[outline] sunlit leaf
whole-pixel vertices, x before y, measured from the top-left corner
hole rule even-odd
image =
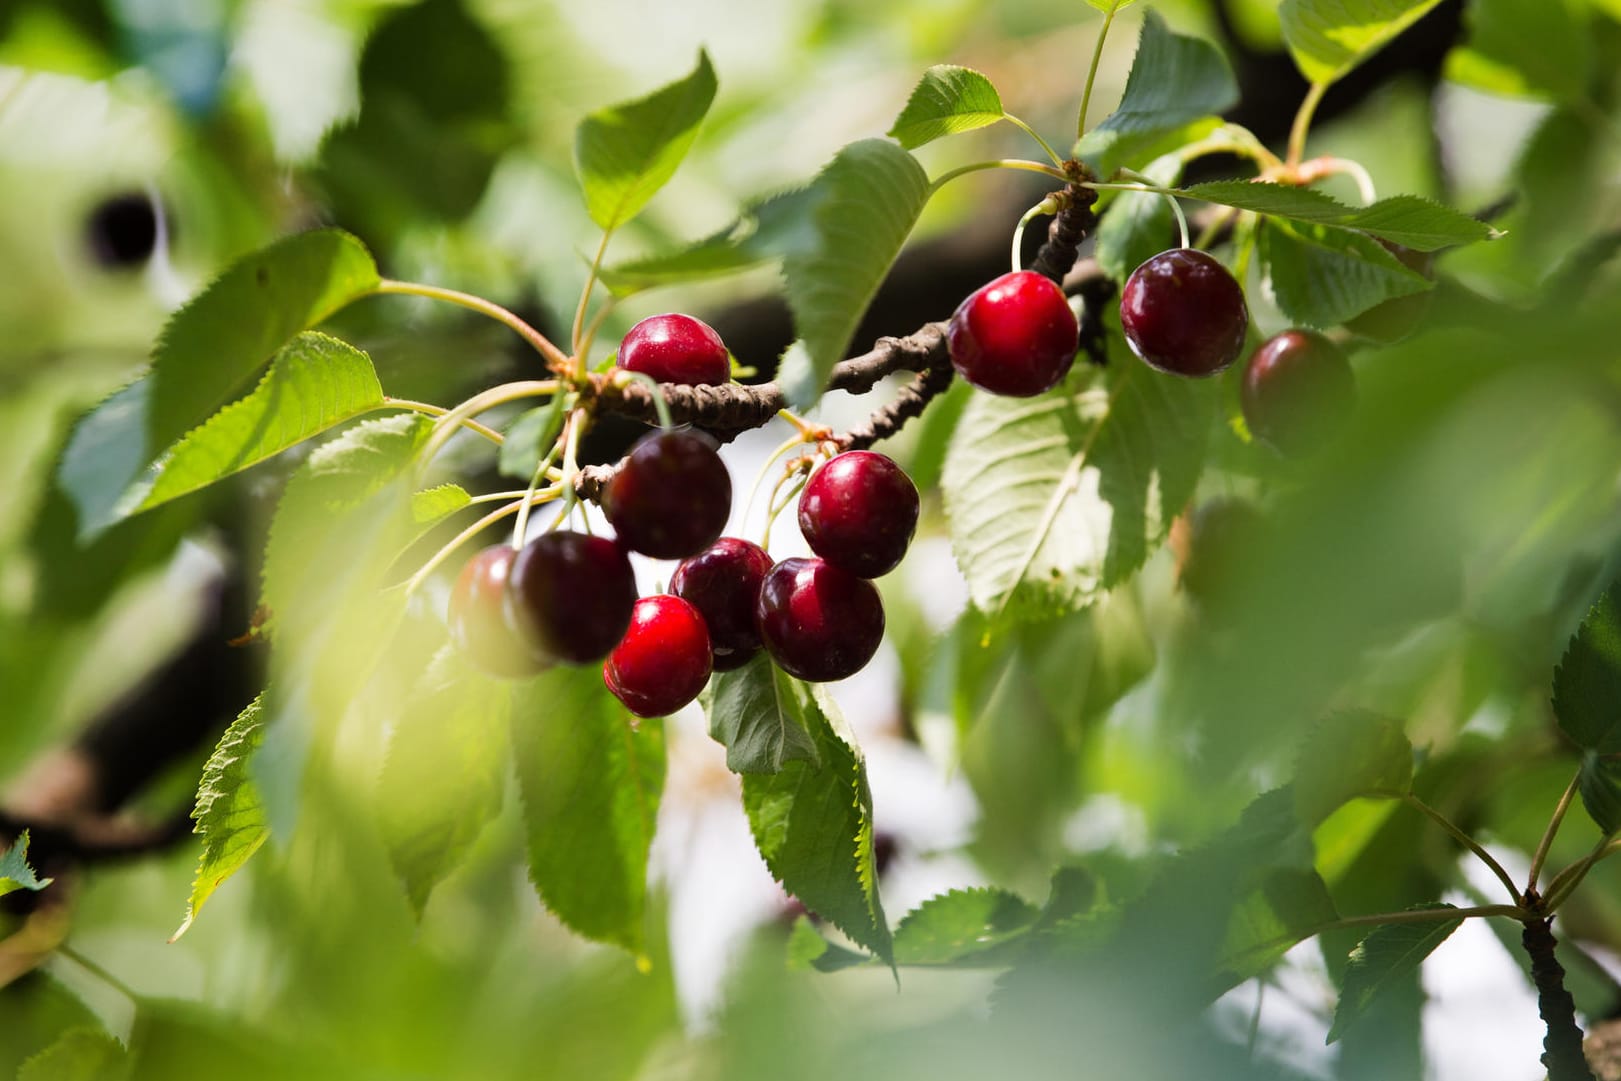
[[[1493,232],[1488,225],[1457,210],[1416,195],[1400,195],[1384,199],[1365,207],[1352,208],[1315,189],[1278,184],[1237,181],[1217,181],[1191,186],[1182,193],[1188,197],[1306,223],[1355,229],[1419,251],[1431,251],[1452,245],[1465,244],[1489,238]]]
[[[983,74],[965,67],[943,64],[930,67],[914,88],[907,103],[887,134],[910,150],[944,136],[977,129],[1001,120],[1005,114],[1001,100],[993,84]]]
[[[1310,82],[1329,83],[1339,79],[1435,7],[1440,0],[1283,0],[1278,12],[1284,34],[1297,65]]]
[[[1416,923],[1393,924],[1376,928],[1352,951],[1342,984],[1340,999],[1327,1040],[1332,1044],[1369,1009],[1381,994],[1417,969],[1426,958],[1462,924],[1462,918]],[[1450,904],[1421,906],[1413,911],[1453,909]]]
[[[30,834],[24,829],[9,848],[0,853],[0,896],[23,890],[38,892],[51,884],[52,879],[40,879],[26,860]]]
[[[1463,15],[1469,32],[1464,45],[1448,54],[1445,71],[1448,78],[1495,93],[1518,97],[1551,98],[1568,104],[1587,100],[1594,63],[1594,36],[1569,0],[1548,0],[1530,5],[1517,0],[1472,0]]]
[[[604,268],[600,277],[615,295],[626,296],[648,288],[698,280],[734,273],[795,252],[812,250],[818,241],[811,213],[818,197],[813,189],[806,187],[775,194],[745,205],[737,221],[707,237],[668,252],[652,254]]]
[[[1269,220],[1262,224],[1259,246],[1265,279],[1280,310],[1294,322],[1311,327],[1334,327],[1385,301],[1431,289],[1434,283],[1407,267],[1375,240],[1357,233],[1333,227]]]
[[[170,940],[177,939],[190,928],[205,903],[223,882],[237,872],[271,835],[262,800],[250,770],[250,761],[263,742],[264,726],[261,696],[243,710],[222,736],[204,768],[192,816],[203,846],[184,920]]]
[[[1035,925],[1042,911],[1006,890],[979,888],[953,891],[929,899],[902,919],[894,933],[895,962],[899,965],[939,965],[972,966],[1005,963],[1005,948],[1016,942]]]
[[[25,1061],[16,1073],[16,1081],[109,1081],[122,1076],[121,1069],[127,1064],[124,1046],[107,1032],[91,1028],[73,1028],[65,1032],[47,1048]]]

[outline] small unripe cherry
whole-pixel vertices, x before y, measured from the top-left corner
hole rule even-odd
[[[453,585],[449,601],[447,620],[453,642],[472,665],[492,675],[507,678],[525,678],[537,674],[548,666],[547,659],[535,652],[507,615],[505,600],[511,566],[518,552],[508,544],[484,548],[467,561]]]
[[[726,468],[717,452],[714,438],[694,430],[670,430],[651,433],[637,443],[604,489],[601,505],[624,547],[657,559],[680,559],[694,554],[716,541],[724,528],[731,508],[731,482]]]
[[[712,546],[680,563],[670,579],[670,592],[692,604],[703,618],[709,632],[715,671],[729,671],[742,666],[759,650],[761,643],[756,621],[756,608],[763,580],[774,564],[769,554],[757,544],[735,537],[720,537]]]
[[[776,565],[764,579],[756,614],[763,644],[777,665],[794,677],[814,683],[844,679],[862,669],[872,658],[882,640],[885,622],[880,594],[872,583],[818,558],[789,558]]]
[[[644,718],[672,714],[695,699],[711,675],[711,642],[704,620],[694,605],[674,595],[657,595],[637,600],[625,636],[604,661],[603,675],[606,686],[633,713]]]
[[[624,636],[637,597],[633,570],[624,550],[614,540],[568,530],[556,530],[528,542],[513,561],[506,594],[506,618],[523,633],[532,648],[543,656],[574,665],[603,659]]]
[[[1132,350],[1150,366],[1167,373],[1196,377],[1216,374],[1231,365],[1241,353],[1248,328],[1248,313],[1241,286],[1220,262],[1201,250],[1182,248],[1162,252],[1145,261],[1130,275],[1121,293],[1120,318],[1125,337]]]
[[[667,313],[648,317],[638,322],[622,339],[616,359],[619,368],[648,375],[657,382],[714,385],[728,383],[731,371],[728,350],[717,332],[701,320],[680,313]]]
[[[1079,325],[1059,285],[1033,271],[1018,271],[1000,276],[963,299],[949,321],[947,333],[948,350],[956,371],[973,386],[1000,395],[1027,397],[1043,393],[1060,383],[1071,367],[1078,348]]]
[[[1293,329],[1280,333],[1258,347],[1245,369],[1240,389],[1242,411],[1251,434],[1285,455],[1301,455],[1326,443],[1345,425],[1355,403],[1355,384],[1350,365],[1339,347],[1322,335],[1310,330]]]
[[[918,491],[906,473],[891,459],[882,454],[860,449],[839,454],[820,467],[810,478],[801,494],[797,518],[805,539],[814,552],[831,563],[864,578],[875,578],[891,571],[901,562],[916,530],[920,507]]]

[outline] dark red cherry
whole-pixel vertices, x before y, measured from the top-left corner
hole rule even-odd
[[[669,313],[647,317],[632,327],[621,342],[616,361],[619,368],[646,374],[659,383],[724,384],[730,380],[731,369],[728,351],[718,333],[701,320],[682,314]]]
[[[756,622],[756,608],[763,580],[772,566],[772,559],[762,547],[736,537],[722,537],[709,548],[679,563],[670,581],[670,592],[692,604],[703,618],[708,629],[714,657],[713,666],[716,671],[728,671],[742,666],[757,652],[761,644]]]
[[[527,544],[516,556],[510,572],[506,600],[507,619],[522,631],[533,648],[543,655],[566,663],[583,664],[604,658],[624,636],[637,596],[633,571],[625,551],[614,540],[565,530],[546,533]]]
[[[836,566],[866,579],[884,575],[899,565],[915,533],[920,508],[918,490],[904,471],[889,457],[872,451],[858,450],[836,455],[812,475],[800,497],[798,520],[805,539],[815,553]]]
[[[791,558],[778,563],[764,578],[757,609],[757,620],[763,644],[779,667],[799,679],[814,682],[840,680],[856,673],[870,661],[882,640],[885,621],[880,595],[871,582],[818,558]]]
[[[640,599],[635,603],[628,630],[603,664],[604,684],[633,713],[644,718],[672,714],[695,699],[711,675],[711,641],[703,617],[693,605],[674,595],[658,595]]]
[[[1165,251],[1143,262],[1128,279],[1121,294],[1120,317],[1127,343],[1140,358],[1157,370],[1187,376],[1208,376],[1224,370],[1240,356],[1247,332],[1248,313],[1241,287],[1223,265],[1207,253],[1193,249],[1182,248]]]
[[[1355,385],[1351,368],[1342,351],[1328,338],[1310,330],[1292,329],[1274,336],[1257,349],[1246,366],[1241,385],[1241,407],[1250,433],[1286,455],[1307,453],[1330,440],[1346,422],[1355,402]]]
[[[507,617],[505,601],[510,570],[518,551],[507,544],[485,548],[476,554],[465,564],[452,589],[448,610],[448,623],[452,640],[471,664],[490,674],[507,678],[527,678],[547,668],[547,659],[533,651],[525,638]]]
[[[1404,339],[1417,328],[1430,306],[1433,289],[1386,300],[1345,322],[1344,326],[1354,334],[1377,343],[1388,344]],[[1434,252],[1421,252],[1380,238],[1379,242],[1407,268],[1432,281],[1434,277]]]
[[[1079,325],[1061,289],[1053,281],[1033,271],[1018,271],[1001,276],[968,296],[956,309],[947,327],[948,349],[955,369],[972,385],[992,393],[1024,397],[1037,395],[1057,385],[1070,370],[1078,347]]]
[[[716,450],[717,444],[710,436],[693,430],[669,430],[652,433],[640,439],[608,484],[602,496],[602,507],[625,548],[659,559],[681,559],[703,550],[721,535],[731,508],[731,482],[727,471]]]

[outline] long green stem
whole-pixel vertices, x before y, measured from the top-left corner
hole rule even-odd
[[[1240,951],[1228,960],[1238,960],[1254,954],[1265,953],[1278,948],[1291,946],[1315,936],[1336,931],[1371,926],[1444,922],[1455,919],[1502,916],[1524,921],[1533,915],[1518,905],[1485,905],[1461,908],[1448,907],[1419,909],[1344,918],[1316,925],[1304,930],[1268,940]]]
[[[1521,899],[1521,894],[1510,876],[1498,861],[1467,833],[1453,823],[1440,812],[1426,803],[1410,791],[1402,796],[1403,801],[1428,817],[1476,855],[1498,878],[1506,888],[1511,898],[1517,905]]]
[[[560,493],[558,485],[535,492],[531,500],[514,501],[488,514],[470,525],[440,549],[406,582],[404,587],[406,597],[412,595],[439,565],[465,543],[490,526],[518,512],[527,502],[542,503],[555,499]]]
[[[424,463],[430,460],[458,428],[478,413],[504,403],[529,397],[537,397],[557,392],[559,383],[555,380],[519,381],[497,385],[469,398],[437,419],[421,458]]]
[[[1023,237],[1028,224],[1038,216],[1056,214],[1058,209],[1055,199],[1049,196],[1028,210],[1019,220],[1012,237],[1011,260],[1012,271],[1016,273],[1023,269],[1022,258]]]
[[[1190,243],[1190,233],[1187,220],[1176,196],[1168,194],[1161,195],[1169,206],[1178,224],[1181,246],[1186,249]],[[1153,181],[1148,177],[1130,170],[1122,169],[1121,173],[1138,182],[1153,185]]]
[[[1077,124],[1077,140],[1086,134],[1086,120],[1091,96],[1100,62],[1102,50],[1114,17],[1122,0],[1113,0],[1104,17],[1104,22],[1097,39],[1084,86]]]
[[[571,348],[582,366],[585,358],[581,355],[581,345],[589,301],[597,281],[601,266],[612,231],[605,228],[595,255],[590,265],[577,307],[571,334]]]
[[[1041,135],[1025,122],[1012,114],[1003,112],[1004,118],[1030,135],[1041,147],[1055,166],[1062,167],[1063,160]]]
[[[1594,865],[1621,849],[1621,841],[1606,835],[1594,847],[1587,856],[1561,870],[1550,883],[1543,904],[1544,911],[1551,914],[1565,901],[1586,876]]]
[[[1328,87],[1327,82],[1314,82],[1309,88],[1297,112],[1292,125],[1288,143],[1286,164],[1291,169],[1299,165],[1303,154],[1306,139],[1314,114]]]
[[[544,357],[552,370],[559,371],[567,366],[569,358],[554,344],[536,329],[514,313],[499,305],[474,295],[430,285],[384,279],[379,283],[376,293],[387,295],[411,295],[452,303],[483,314],[513,329]]]
[[[1526,889],[1528,893],[1536,890],[1537,882],[1553,842],[1577,791],[1580,775],[1579,771],[1572,779],[1558,802],[1547,827],[1534,853],[1528,876]]]
[[[951,180],[974,172],[997,168],[1003,168],[1037,172],[1068,184],[1070,178],[1060,169],[1043,163],[1030,161],[1023,159],[999,159],[973,163],[950,170],[931,182],[928,194],[931,196]]]
[[[385,396],[384,403],[387,407],[404,409],[436,417],[443,417],[452,411],[447,408],[427,403]],[[481,435],[497,445],[504,444],[504,436],[479,422],[469,419],[461,419],[460,425]]]
[[[143,998],[129,984],[117,977],[101,965],[64,943],[57,947],[56,953],[78,965],[120,993],[129,1000],[139,1005]]]
[[[512,547],[519,548],[523,546],[526,536],[531,502],[542,478],[558,480],[560,484],[563,479],[561,472],[551,468],[559,453],[563,440],[556,440],[539,462],[526,491],[522,494],[523,504],[519,511],[514,527]]]

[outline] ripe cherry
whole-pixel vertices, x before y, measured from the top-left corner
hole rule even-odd
[[[711,547],[679,563],[670,581],[670,591],[697,609],[708,628],[715,671],[728,671],[742,666],[759,650],[761,642],[756,622],[756,608],[763,580],[772,567],[772,559],[764,549],[754,543],[734,537],[721,537]]]
[[[1141,264],[1129,277],[1121,294],[1120,313],[1123,332],[1132,350],[1149,365],[1163,372],[1188,376],[1207,376],[1220,372],[1232,364],[1242,352],[1248,325],[1248,313],[1241,287],[1224,266],[1210,255],[1196,249],[1178,248],[1159,253]]]
[[[763,644],[779,667],[799,679],[815,682],[840,680],[856,673],[870,661],[882,640],[885,622],[880,595],[872,583],[818,558],[791,558],[778,563],[764,578],[757,609],[757,620]]]
[[[660,383],[723,384],[730,380],[731,367],[728,351],[718,333],[701,320],[682,314],[669,313],[647,317],[632,327],[621,342],[616,363],[619,368],[644,373]]]
[[[1390,344],[1405,338],[1415,330],[1427,312],[1433,295],[1432,289],[1386,300],[1345,322],[1344,326],[1358,336],[1377,343]],[[1428,279],[1434,280],[1434,253],[1422,252],[1381,239],[1380,243],[1406,267]]]
[[[523,636],[507,617],[505,602],[510,570],[517,553],[516,549],[506,544],[486,548],[476,554],[465,564],[452,589],[448,611],[448,622],[452,640],[473,665],[490,674],[507,678],[527,678],[547,668],[547,659],[532,650]]]
[[[836,566],[866,579],[884,575],[899,565],[915,533],[920,507],[917,489],[905,472],[886,455],[858,449],[835,456],[812,475],[799,499],[798,520],[805,539],[815,553]]]
[[[704,620],[696,607],[677,596],[659,595],[639,599],[635,604],[627,631],[603,664],[604,684],[633,713],[642,717],[666,716],[696,699],[711,674],[711,642]]]
[[[725,466],[717,454],[715,441],[706,434],[690,430],[666,430],[647,435],[638,442],[603,491],[602,505],[622,544],[629,549],[659,559],[685,558],[702,550],[720,537],[731,508],[731,481]]]
[[[1001,276],[968,296],[953,313],[947,329],[948,349],[955,369],[972,385],[995,394],[1025,397],[1040,394],[1059,384],[1070,369],[1078,347],[1079,325],[1061,289],[1051,280],[1033,271],[1018,271]]]
[[[1241,385],[1241,406],[1251,434],[1288,456],[1306,453],[1328,441],[1347,420],[1355,401],[1355,386],[1351,368],[1343,353],[1332,341],[1310,330],[1292,329],[1274,336],[1256,350],[1245,369]]]
[[[526,544],[512,563],[506,596],[507,619],[522,631],[532,647],[542,655],[565,663],[582,664],[604,658],[624,636],[637,597],[634,576],[627,554],[614,540],[566,530],[547,533]]]

